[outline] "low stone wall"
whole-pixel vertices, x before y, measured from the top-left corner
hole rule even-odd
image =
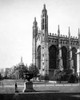
[[[0,94],[0,100],[80,100],[80,93],[61,93],[47,92],[26,92],[28,93],[23,93],[9,94]]]

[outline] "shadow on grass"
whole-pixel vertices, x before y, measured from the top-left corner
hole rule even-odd
[[[55,93],[51,92],[29,92],[27,93],[15,94],[13,98],[13,100],[80,100],[80,97],[73,96],[76,95],[80,95],[80,94],[75,94],[77,93],[71,94],[73,93],[66,93],[68,94],[64,93],[57,93],[53,92]]]
[[[22,93],[8,94],[0,94],[0,100],[80,100],[80,93],[62,93],[48,92],[24,92],[26,93]]]

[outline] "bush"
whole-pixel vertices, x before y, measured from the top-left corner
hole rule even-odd
[[[47,75],[44,77],[45,81],[49,81],[49,76]]]
[[[49,76],[47,75],[44,76],[40,75],[39,78],[39,80],[42,80],[49,81]]]
[[[78,76],[77,78],[76,74],[71,74],[69,77],[68,82],[71,83],[77,83],[78,81]]]
[[[61,71],[58,69],[54,71],[54,74],[55,80],[61,82],[62,81],[66,81],[70,83],[73,83],[78,82],[78,78],[75,73],[74,75],[73,72],[71,69],[69,69]]]
[[[60,73],[61,75],[61,71],[59,69],[55,69],[54,72],[54,73],[53,77],[55,81],[59,81],[61,77]]]

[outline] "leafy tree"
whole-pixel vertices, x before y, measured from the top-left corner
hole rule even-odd
[[[33,74],[33,77],[37,77],[38,73],[39,75],[39,70],[35,65],[31,64],[29,67],[29,73]]]
[[[18,79],[22,78],[23,80],[24,76],[24,72],[25,74],[28,70],[28,67],[23,64],[21,65],[14,66],[13,70],[10,72],[9,77],[10,78],[14,79]]]
[[[69,77],[68,82],[71,83],[77,83],[78,82],[78,78],[75,74],[71,74]]]
[[[27,67],[23,65],[24,66],[19,65],[21,66],[18,66],[16,70],[18,70],[19,78],[22,78],[23,80],[24,76],[24,72],[25,74],[28,70]]]

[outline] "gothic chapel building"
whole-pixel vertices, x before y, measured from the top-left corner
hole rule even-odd
[[[77,58],[77,50],[79,49],[80,41],[80,32],[78,29],[78,38],[74,37],[73,38],[70,34],[70,26],[68,29],[68,36],[61,35],[60,32],[60,28],[58,24],[58,29],[57,34],[54,34],[48,33],[48,16],[46,7],[45,4],[42,11],[41,20],[41,30],[38,30],[38,28],[36,18],[34,20],[33,24],[33,28],[32,45],[32,63],[38,67],[41,75],[49,75],[50,78],[53,74],[55,69],[65,70],[66,69],[74,69],[74,72],[77,73],[79,72],[79,68],[77,68],[77,61],[78,63]]]

